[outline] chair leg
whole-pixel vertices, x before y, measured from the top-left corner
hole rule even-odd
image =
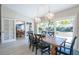
[[[50,56],[50,49],[48,52]]]
[[[36,50],[35,54],[37,55],[37,51],[38,49],[36,45]]]
[[[43,52],[41,48],[41,55],[43,55]]]
[[[29,50],[31,48],[31,44],[29,44]]]
[[[59,56],[61,53],[61,46],[60,49]],[[64,43],[64,45],[65,45],[65,44]],[[65,52],[65,49],[64,50]]]
[[[70,51],[70,55],[73,55],[73,51],[74,50]]]
[[[32,53],[34,50],[34,45],[32,48]]]
[[[49,47],[49,52],[48,50],[50,56],[50,45]]]
[[[59,51],[59,56],[61,54]]]
[[[49,54],[50,56],[50,52],[49,50]]]

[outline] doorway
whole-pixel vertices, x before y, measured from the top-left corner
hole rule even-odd
[[[25,37],[25,21],[20,20],[16,20],[16,39],[24,39]]]

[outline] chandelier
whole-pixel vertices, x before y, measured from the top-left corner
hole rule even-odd
[[[50,11],[50,6],[48,4],[48,11],[46,15],[44,15],[45,19],[52,20],[54,16],[54,13]],[[39,23],[37,22],[41,22],[41,18],[37,16],[33,18],[35,19],[35,22]],[[38,16],[39,9],[37,7],[36,11]]]
[[[46,16],[49,20],[52,19],[53,19],[54,15],[54,14],[49,11],[47,15]]]
[[[47,12],[46,16],[49,20],[52,19],[53,19],[54,15],[55,14],[51,12],[49,6],[48,7],[48,14]]]

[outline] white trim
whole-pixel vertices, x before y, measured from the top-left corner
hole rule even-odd
[[[26,22],[27,21],[23,20],[19,19],[24,22],[24,27],[25,35],[24,33],[25,36],[24,37],[26,38]],[[16,32],[16,20],[18,19],[15,19],[15,34]],[[15,36],[16,38],[16,33]]]
[[[13,34],[14,38],[12,39],[10,39],[10,33],[9,36],[9,40],[4,40],[4,33],[5,35],[4,30],[4,21],[3,23],[4,19],[11,20],[13,20],[14,22],[12,23],[14,23],[13,27],[13,31],[14,33],[16,29],[15,25],[15,20],[14,19],[6,18],[2,17],[1,20],[1,43],[5,43],[9,42],[16,41],[16,35],[15,37],[16,33]],[[9,24],[9,26],[10,26],[10,25]],[[10,31],[10,28],[9,29]]]
[[[2,40],[2,44],[5,43],[16,41],[16,39],[11,39],[13,40]]]

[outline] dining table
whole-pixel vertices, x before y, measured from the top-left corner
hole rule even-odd
[[[62,44],[66,42],[66,39],[64,38],[58,37],[46,36],[45,38],[44,36],[42,40],[45,42],[50,44],[51,48],[51,55],[57,55],[57,48],[61,46]]]
[[[51,55],[57,55],[57,48],[62,46],[62,44],[66,42],[67,39],[65,38],[60,37],[52,36],[45,35],[41,33],[37,33],[33,34],[40,37],[40,41],[41,40],[49,44],[50,44],[51,50]]]

